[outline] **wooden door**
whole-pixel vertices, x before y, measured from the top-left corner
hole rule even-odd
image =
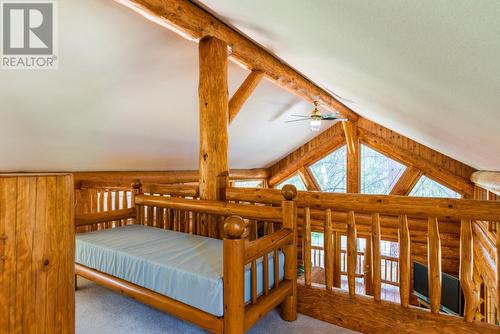
[[[70,333],[74,333],[74,218],[73,179],[71,174],[20,174],[0,175],[0,333]]]

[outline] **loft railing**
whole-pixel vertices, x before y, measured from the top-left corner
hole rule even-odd
[[[479,297],[479,293],[473,280],[473,228],[477,230],[475,221],[488,221],[496,222],[500,220],[500,203],[491,201],[455,199],[417,198],[404,196],[345,194],[337,194],[313,192],[299,192],[297,198],[298,220],[302,250],[299,260],[304,264],[304,280],[306,286],[311,286],[311,266],[320,264],[325,267],[324,274],[325,289],[330,290],[340,286],[340,273],[345,270],[348,280],[348,289],[351,296],[356,294],[355,282],[356,276],[366,274],[357,267],[360,261],[356,246],[358,234],[370,240],[371,274],[371,294],[376,302],[381,300],[381,283],[399,285],[401,305],[407,308],[410,299],[411,253],[411,243],[413,239],[425,240],[428,251],[429,280],[431,307],[432,313],[438,313],[440,308],[442,251],[441,234],[452,228],[460,231],[460,279],[466,301],[464,319],[472,321]],[[111,209],[129,209],[129,198],[140,192],[156,196],[188,198],[198,198],[197,187],[188,185],[137,185],[126,188],[120,188],[107,185],[77,188],[77,212],[88,213]],[[192,233],[206,235],[209,230],[205,221],[189,212],[184,216],[181,210],[173,209],[169,212],[152,205],[143,205],[135,217],[129,217],[105,224],[96,228],[110,228],[133,222],[164,228],[179,229],[188,221]],[[236,203],[266,206],[281,205],[281,191],[271,189],[227,188],[225,200]],[[381,254],[380,245],[381,236],[389,227],[396,230],[400,249],[398,260]],[[248,237],[251,241],[259,234],[273,231],[275,222],[254,219],[247,219]],[[341,269],[340,244],[333,242],[334,236],[338,239],[341,233],[347,235],[346,267]],[[324,240],[322,249],[311,244],[312,231],[324,232]],[[410,227],[421,226],[424,221],[425,230],[412,230],[410,235]],[[498,279],[493,300],[497,304]],[[82,229],[88,228],[82,224]]]
[[[306,286],[311,286],[312,246],[310,233],[320,225],[324,235],[325,288],[330,291],[334,285],[335,270],[341,270],[335,263],[335,254],[340,253],[334,249],[333,236],[338,231],[344,231],[347,236],[347,272],[349,296],[356,295],[355,283],[358,258],[357,245],[357,236],[358,228],[369,234],[371,243],[371,253],[373,270],[372,291],[375,301],[381,301],[382,272],[381,267],[382,255],[380,250],[381,230],[381,221],[384,225],[396,223],[399,246],[398,268],[401,306],[408,307],[410,302],[411,250],[411,238],[408,221],[416,220],[426,220],[427,224],[426,234],[428,254],[430,306],[432,313],[439,314],[441,295],[441,249],[440,226],[443,222],[460,225],[460,280],[465,299],[464,319],[472,322],[478,302],[479,295],[473,280],[473,246],[472,224],[474,220],[498,221],[500,217],[500,204],[487,201],[456,199],[420,198],[404,196],[320,193],[316,192],[298,192],[297,203],[299,209],[299,223],[303,230],[303,255],[305,282]],[[226,194],[228,200],[233,200],[274,204],[279,204],[279,191],[268,189],[239,189],[229,188]]]

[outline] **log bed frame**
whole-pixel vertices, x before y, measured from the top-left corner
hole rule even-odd
[[[283,198],[281,207],[247,205],[215,201],[153,196],[141,194],[134,196],[135,209],[139,212],[141,206],[147,205],[163,208],[183,210],[220,217],[226,217],[223,227],[224,236],[223,243],[224,316],[218,317],[163,295],[124,280],[76,263],[76,274],[115,291],[155,308],[197,325],[213,333],[223,333],[240,334],[251,328],[254,324],[271,310],[281,304],[281,317],[287,321],[295,321],[297,316],[297,210],[295,201],[297,192],[294,186],[285,186],[282,191]],[[251,241],[246,240],[243,236],[245,229],[245,223],[243,218],[268,220],[282,222],[282,228],[264,237]],[[134,216],[130,209],[80,215],[76,217],[76,226],[90,225]],[[257,296],[256,260],[263,257],[264,290],[261,296]],[[251,266],[251,300],[246,306],[244,300],[244,274],[247,263]],[[274,253],[274,277],[275,285],[269,287],[268,257],[270,253]],[[280,248],[284,254],[285,260],[284,278],[279,282],[278,252]]]

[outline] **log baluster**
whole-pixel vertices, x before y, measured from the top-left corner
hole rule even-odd
[[[465,300],[464,311],[464,320],[471,323],[474,319],[475,311],[479,301],[479,293],[476,288],[473,279],[473,248],[472,225],[472,220],[461,220],[460,239],[460,282],[464,295]]]
[[[256,260],[253,260],[251,263],[251,294],[252,302],[254,305],[257,301],[257,271]]]
[[[120,208],[120,195],[119,197],[120,192],[121,191],[117,190],[113,193],[115,194],[114,203],[114,210],[119,210]],[[114,227],[117,227],[121,225],[121,221],[118,220],[114,222]]]
[[[410,248],[410,237],[407,216],[403,215],[399,217],[399,227],[398,236],[400,248],[399,260],[400,282],[400,299],[402,307],[409,307],[410,287],[410,261],[411,257]]]
[[[347,233],[347,267],[348,285],[349,295],[354,296],[356,292],[356,276],[357,254],[357,240],[355,220],[354,211],[350,211],[348,214]]]
[[[372,271],[373,275],[372,279],[374,300],[379,302],[381,299],[381,262],[380,243],[381,239],[380,230],[380,216],[377,212],[372,215],[372,232],[371,236],[372,258]],[[387,268],[387,266],[384,267]]]
[[[332,216],[331,209],[327,209],[325,212],[324,233],[324,251],[325,257],[324,261],[325,269],[325,284],[327,290],[332,290],[333,286],[334,253],[333,246],[333,241],[332,237],[333,233],[332,226]]]
[[[264,277],[263,282],[264,280],[263,292],[266,297],[269,293],[269,259],[268,254],[265,254],[263,258],[263,273]]]
[[[311,259],[311,226],[310,207],[306,207],[304,210],[304,222],[305,226],[304,235],[304,255],[303,257],[304,261],[304,265],[305,285],[309,287],[311,286],[311,266],[312,268]]]
[[[139,180],[135,180],[131,185],[133,189],[131,203],[133,207],[135,204],[135,196],[140,194],[141,190],[141,183]],[[137,213],[135,221],[136,224],[142,224],[143,210],[143,206],[137,205],[136,204]]]
[[[435,314],[439,313],[441,301],[441,278],[442,274],[441,265],[441,242],[439,232],[438,221],[436,217],[429,217],[428,220],[428,270],[428,281],[431,312]]]
[[[277,249],[275,249],[273,253],[273,265],[274,283],[274,288],[278,288],[279,286],[279,253]]]

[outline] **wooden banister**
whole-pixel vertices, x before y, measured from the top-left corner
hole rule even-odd
[[[149,206],[185,210],[223,216],[237,215],[247,218],[281,221],[283,218],[282,209],[278,207],[261,206],[257,206],[238,204],[234,204],[220,201],[200,200],[194,200],[179,198],[165,197],[146,195],[137,195],[134,202],[138,205],[145,205]]]
[[[137,213],[136,208],[127,208],[129,209],[124,209],[93,213],[81,214],[77,214],[75,217],[75,227],[91,225],[101,223],[114,221],[124,219],[135,218]]]
[[[431,312],[436,314],[440,312],[441,298],[441,278],[442,274],[441,265],[441,243],[437,218],[433,217],[429,217],[428,222],[428,264],[429,268],[428,271],[429,293]]]

